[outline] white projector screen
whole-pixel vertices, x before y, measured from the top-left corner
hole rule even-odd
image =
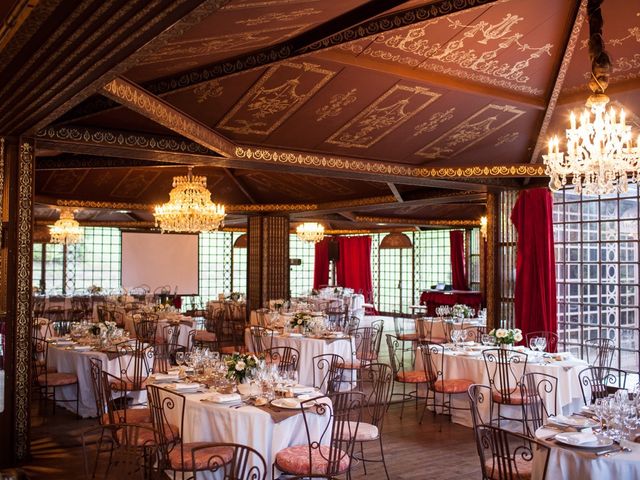
[[[198,295],[199,289],[199,274],[198,235],[184,234],[166,234],[131,232],[122,232],[122,254],[121,258],[122,276],[122,286],[128,289],[145,284],[149,286],[152,292],[158,287],[170,285],[172,294],[177,286],[177,293],[184,295]]]

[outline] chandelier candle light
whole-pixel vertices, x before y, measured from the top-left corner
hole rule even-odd
[[[220,204],[216,204],[211,201],[211,193],[206,187],[206,176],[192,176],[192,167],[189,167],[187,176],[177,176],[173,178],[173,188],[170,193],[170,202],[155,207],[154,215],[156,222],[156,226],[161,228],[162,233],[167,231],[196,233],[213,231],[223,226],[225,215],[225,207]]]
[[[75,219],[74,216],[74,211],[70,209],[62,209],[60,212],[60,218],[53,225],[49,227],[51,243],[69,245],[81,242],[83,238],[83,230]]]
[[[324,238],[324,228],[321,224],[313,222],[308,222],[299,225],[296,229],[296,233],[299,238],[304,241],[316,243],[320,241]]]
[[[604,0],[589,0],[587,8],[590,29],[589,52],[592,68],[589,86],[593,93],[587,100],[585,109],[578,119],[572,111],[570,117],[570,128],[566,129],[567,147],[566,154],[560,151],[559,139],[555,137],[549,141],[548,155],[543,155],[547,175],[551,177],[549,187],[553,192],[560,189],[567,184],[567,177],[571,176],[576,192],[594,195],[602,195],[627,191],[629,180],[635,184],[640,173],[640,136],[634,147],[631,126],[627,125],[624,110],[618,114],[613,108],[605,110],[610,98],[604,93],[608,85],[611,66],[609,56],[605,51],[602,36],[602,24],[601,5]]]

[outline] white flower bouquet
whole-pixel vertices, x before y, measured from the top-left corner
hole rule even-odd
[[[299,327],[302,328],[306,328],[309,324],[313,318],[308,312],[297,312],[292,318],[289,325],[293,328]]]
[[[522,330],[518,329],[509,329],[497,328],[499,329],[494,329],[489,332],[489,335],[493,336],[497,345],[512,345],[523,340]]]
[[[254,355],[235,353],[226,360],[227,372],[226,377],[231,380],[234,380],[240,384],[244,379],[248,377],[250,378],[257,367],[259,359]]]
[[[474,310],[470,307],[464,304],[455,304],[452,308],[452,316],[456,318],[471,318],[475,314]]]

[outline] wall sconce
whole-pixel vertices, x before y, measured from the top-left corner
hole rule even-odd
[[[482,236],[482,237],[486,242],[487,236],[487,230],[488,220],[486,216],[482,216],[480,220],[480,232]]]

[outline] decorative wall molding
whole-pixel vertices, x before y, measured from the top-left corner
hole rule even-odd
[[[360,216],[359,216],[355,216],[355,222],[398,225],[430,226],[455,227],[479,227],[480,223],[479,220],[459,219],[433,219],[435,220],[424,219],[393,217]]]

